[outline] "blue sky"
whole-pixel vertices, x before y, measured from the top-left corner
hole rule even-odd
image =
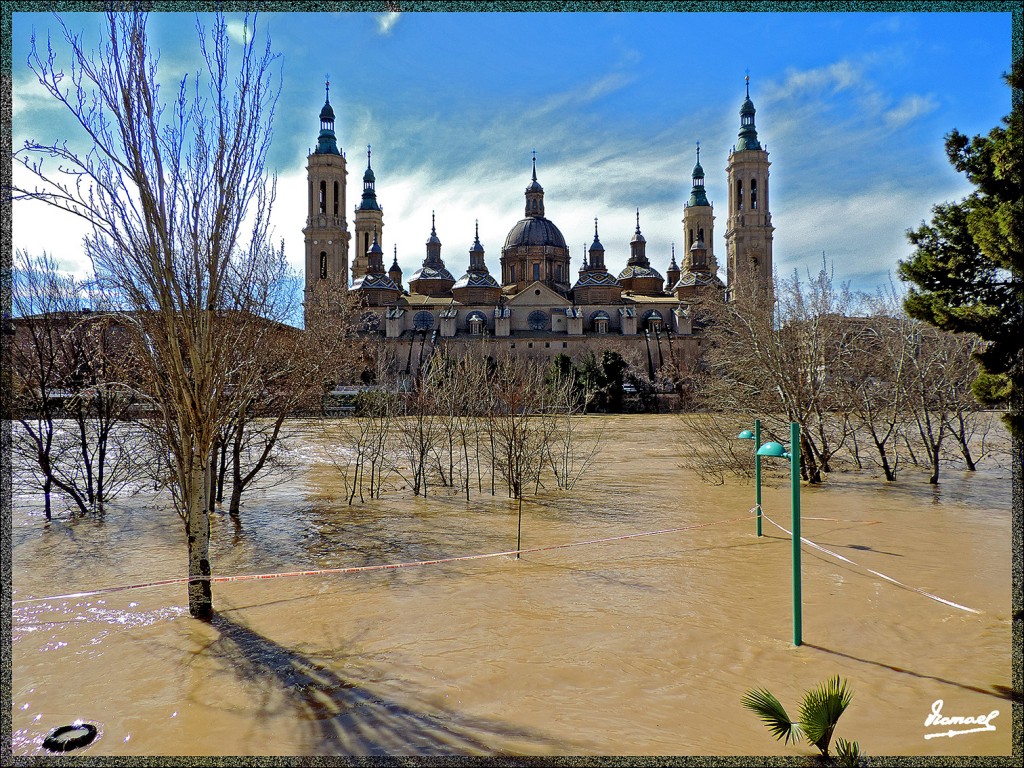
[[[699,140],[708,194],[716,209],[714,252],[725,270],[726,160],[736,138],[747,69],[760,141],[769,151],[775,266],[781,275],[820,267],[823,250],[838,278],[868,292],[887,282],[898,261],[911,253],[903,233],[928,218],[931,204],[967,195],[971,187],[947,164],[942,139],[953,127],[971,135],[990,131],[1010,109],[1010,90],[1001,77],[1011,63],[1011,13],[401,13],[266,13],[256,19],[257,35],[269,34],[280,57],[281,89],[270,161],[280,186],[273,222],[292,263],[302,265],[306,155],[316,141],[325,73],[329,73],[339,141],[349,160],[348,217],[359,200],[367,144],[372,144],[378,199],[384,209],[383,246],[389,265],[394,246],[407,277],[423,260],[433,210],[444,260],[454,275],[464,273],[477,218],[489,268],[497,272],[504,236],[523,214],[524,193],[534,148],[548,215],[565,234],[575,271],[598,216],[609,269],[620,270],[627,260],[638,207],[652,265],[665,272],[672,242],[681,243],[683,205],[689,195],[695,143]],[[61,35],[51,14],[19,13],[13,16],[13,140],[81,140],[67,116],[41,92],[25,62],[33,27],[40,40]],[[84,273],[80,222],[29,202],[14,204],[14,246],[53,253],[67,269]],[[153,14],[149,23],[166,83],[198,67],[194,15]],[[102,20],[86,13],[64,16],[69,28],[95,34]],[[241,35],[242,15],[229,15],[230,30]]]

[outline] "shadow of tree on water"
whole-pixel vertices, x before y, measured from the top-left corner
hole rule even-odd
[[[559,741],[497,722],[467,716],[426,704],[421,709],[398,703],[341,677],[336,671],[304,654],[283,646],[222,614],[216,614],[211,624],[221,634],[202,651],[224,662],[240,679],[280,695],[299,723],[308,724],[305,754],[339,754],[363,756],[398,755],[505,755],[494,743],[514,743],[534,751],[565,751],[571,747]],[[258,704],[260,718],[281,714],[274,702],[276,696],[268,692]]]

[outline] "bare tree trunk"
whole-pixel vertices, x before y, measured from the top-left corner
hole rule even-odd
[[[188,560],[188,601],[190,614],[195,618],[206,621],[211,620],[213,615],[211,576],[211,569],[209,557],[210,531],[207,491],[209,487],[209,466],[202,456],[194,455],[190,470],[190,476],[187,481],[190,493],[185,511]]]
[[[231,463],[232,471],[232,486],[229,507],[229,514],[233,517],[238,517],[240,512],[240,501],[243,490],[241,463],[242,441],[243,443],[244,433],[240,421],[232,441],[232,459]]]

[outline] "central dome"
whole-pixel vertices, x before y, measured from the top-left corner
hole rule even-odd
[[[565,239],[556,225],[548,219],[541,217],[530,217],[519,221],[508,234],[503,249],[513,248],[519,246],[553,246],[566,249]]]

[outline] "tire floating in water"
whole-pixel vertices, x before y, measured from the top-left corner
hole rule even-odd
[[[88,745],[97,737],[98,729],[93,724],[82,722],[77,722],[73,724],[61,726],[50,731],[43,741],[43,747],[52,752],[68,752]]]

